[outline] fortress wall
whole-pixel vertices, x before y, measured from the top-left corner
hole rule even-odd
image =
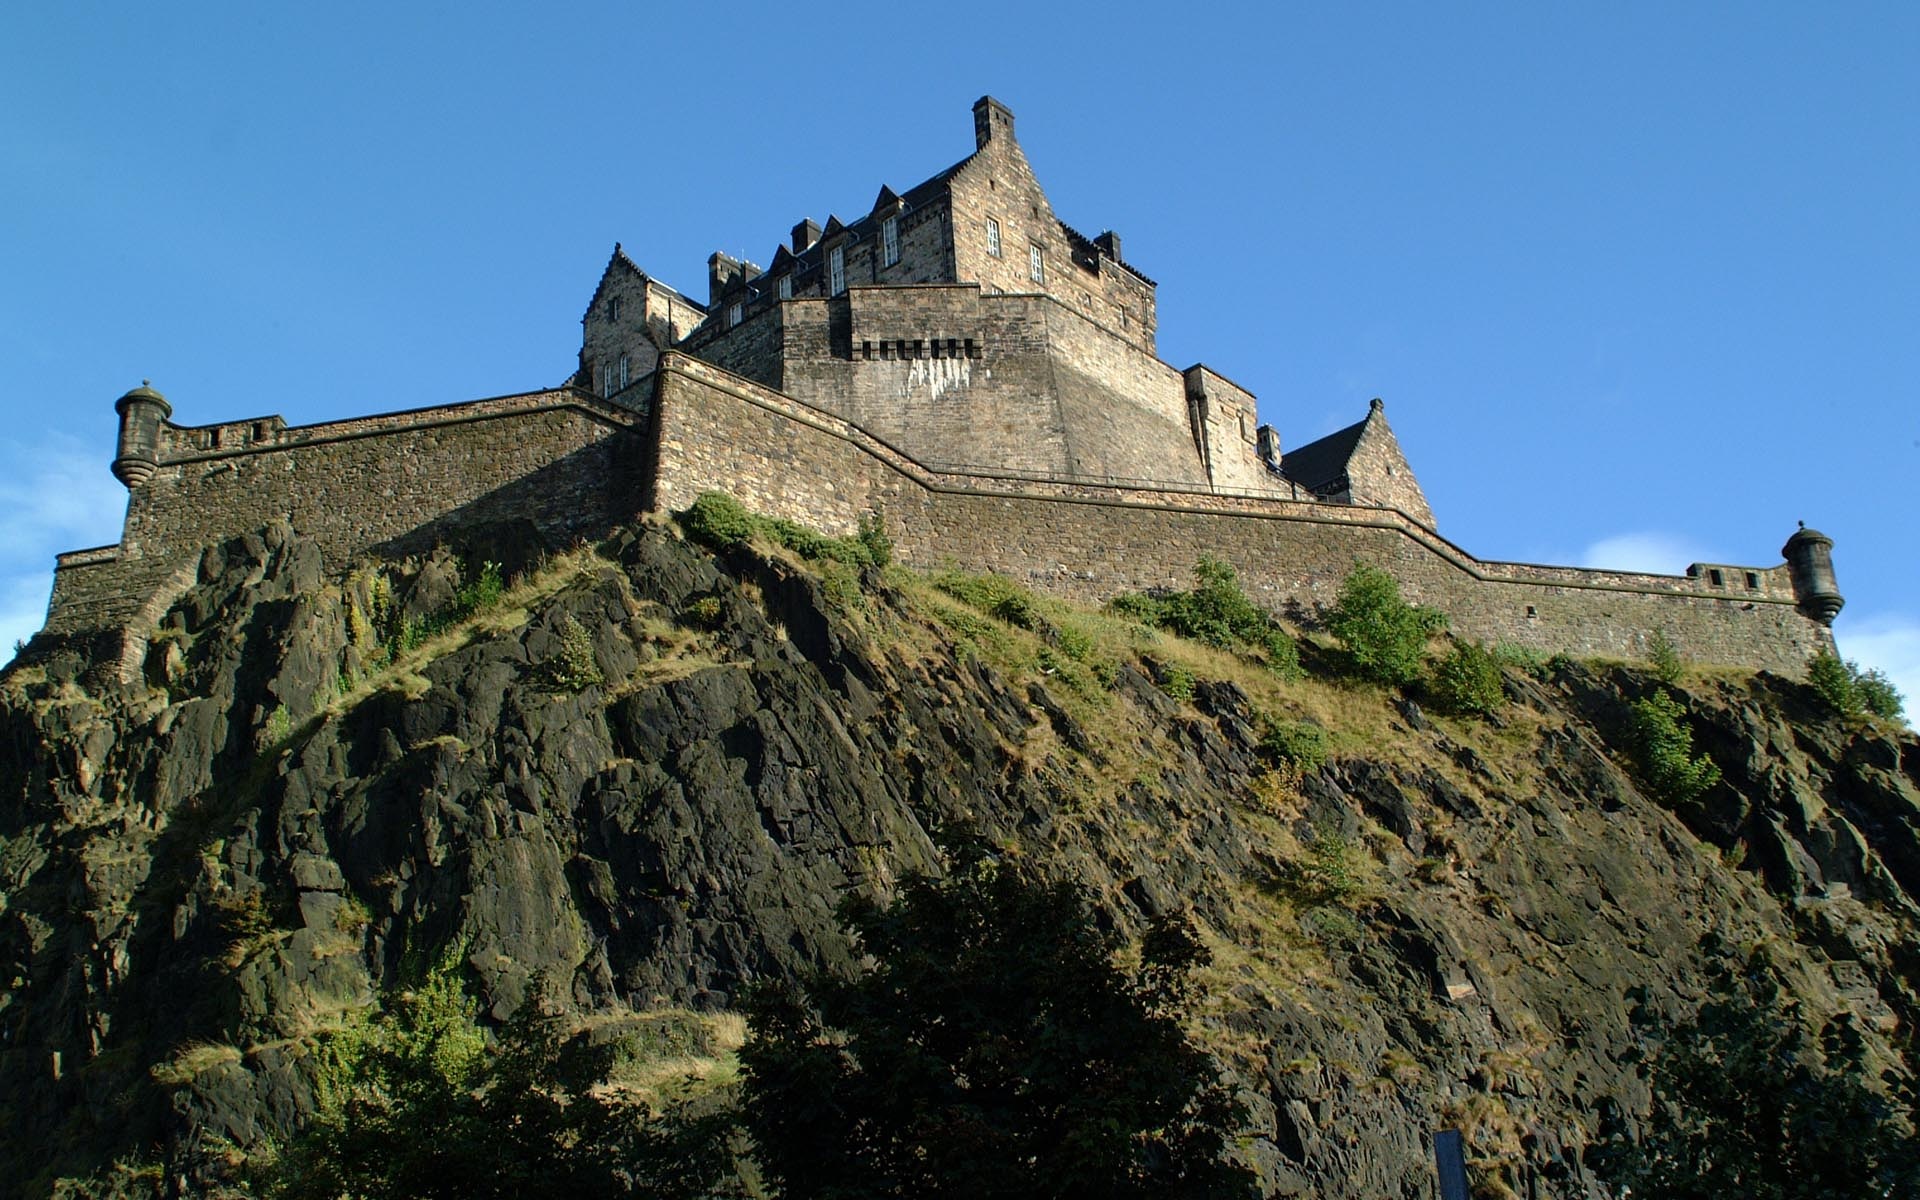
[[[165,457],[149,481],[132,491],[122,544],[60,557],[46,629],[52,634],[106,627],[131,618],[183,566],[191,568],[205,545],[251,531],[283,517],[319,545],[331,569],[375,547],[440,536],[454,528],[494,521],[528,520],[556,541],[601,530],[639,508],[640,438],[631,433],[641,414],[570,392],[550,392],[280,431],[280,441],[238,450],[194,451],[196,429],[171,430],[175,452]]]
[[[661,440],[653,499],[659,509],[683,509],[703,489],[726,489],[752,508],[843,534],[852,532],[860,515],[881,507],[902,560],[926,567],[952,561],[970,569],[998,571],[1055,594],[1098,603],[1123,590],[1189,586],[1194,563],[1202,553],[1224,558],[1237,567],[1250,594],[1273,609],[1329,603],[1356,561],[1392,571],[1411,600],[1442,608],[1463,637],[1578,654],[1644,658],[1651,633],[1662,630],[1689,659],[1800,674],[1814,649],[1832,645],[1828,630],[1800,614],[1775,586],[1784,568],[1767,569],[1761,590],[1714,589],[1687,577],[1480,562],[1392,511],[1167,491],[1051,487],[935,473],[830,416],[678,356],[667,357],[658,394]]]

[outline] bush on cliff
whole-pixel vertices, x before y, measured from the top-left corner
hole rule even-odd
[[[321,1042],[316,1121],[264,1174],[263,1191],[282,1200],[525,1197],[707,1197],[731,1168],[728,1113],[692,1119],[677,1111],[651,1121],[647,1107],[595,1086],[605,1078],[614,1047],[588,1047],[569,1039],[559,1017],[547,1013],[539,996],[529,1000],[492,1045],[477,1021],[477,1007],[462,985],[457,958],[450,956],[412,987],[389,997],[380,1016]]]
[[[1295,678],[1301,673],[1297,644],[1278,622],[1244,593],[1233,565],[1210,556],[1201,556],[1194,569],[1195,586],[1189,590],[1155,594],[1129,593],[1115,598],[1110,607],[1121,615],[1221,649],[1256,652],[1282,678]]]
[[[1631,704],[1629,727],[1636,764],[1645,783],[1659,797],[1676,804],[1688,804],[1721,781],[1720,769],[1706,755],[1692,756],[1692,734],[1683,722],[1684,710],[1671,695],[1662,690]]]
[[[790,549],[805,559],[837,562],[856,567],[884,567],[892,560],[892,544],[878,511],[859,518],[857,534],[846,538],[831,537],[786,519],[753,513],[732,496],[722,492],[702,492],[677,518],[690,538],[717,550],[727,550],[758,537]]]
[[[1488,716],[1499,710],[1505,702],[1505,688],[1500,666],[1493,653],[1482,644],[1463,640],[1455,641],[1448,655],[1433,664],[1427,687],[1434,700],[1444,709],[1458,714]]]
[[[1388,686],[1404,686],[1419,677],[1428,640],[1446,628],[1446,616],[1436,610],[1411,604],[1403,600],[1396,580],[1384,571],[1361,563],[1346,577],[1334,606],[1326,614],[1326,626],[1345,647],[1353,673],[1369,681]]]
[[[1221,1158],[1240,1114],[1209,1058],[1185,1039],[1179,1019],[1189,997],[1189,971],[1204,953],[1185,926],[1167,924],[1148,934],[1138,970],[1124,971],[1114,962],[1119,939],[1095,926],[1083,893],[969,849],[946,879],[912,878],[889,907],[852,901],[841,912],[874,964],[852,980],[815,976],[803,992],[763,990],[751,1006],[753,1034],[743,1051],[746,1120],[763,1172],[789,1196],[885,1196],[1007,1198],[1041,1196],[1222,1197],[1251,1195],[1252,1175]]]
[[[1831,651],[1821,649],[1808,661],[1808,680],[1825,703],[1838,715],[1853,718],[1868,714],[1894,722],[1903,719],[1904,699],[1884,674],[1876,669],[1861,670],[1856,663],[1843,660]]]

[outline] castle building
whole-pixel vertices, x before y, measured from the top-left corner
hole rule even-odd
[[[1830,623],[1840,604],[1827,537],[1802,529],[1773,566],[1696,564],[1673,576],[1482,561],[1446,540],[1377,399],[1356,424],[1292,449],[1257,419],[1255,397],[1206,364],[1177,369],[1156,356],[1157,290],[1110,230],[1090,238],[1058,219],[1015,135],[1013,113],[989,96],[973,105],[974,152],[904,192],[883,185],[865,214],[799,220],[762,267],[717,253],[708,260],[706,297],[697,300],[652,277],[617,243],[586,308],[576,371],[554,389],[292,428],[276,415],[203,426],[173,425],[171,405],[145,384],[120,399],[121,436],[112,471],[129,487],[128,519],[118,544],[61,555],[40,654],[75,645],[124,677],[139,671],[149,631],[192,577],[207,546],[284,519],[340,574],[362,555],[411,551],[510,523],[553,545],[601,533],[643,511],[678,510],[706,489],[731,491],[751,507],[838,533],[881,511],[903,559],[1002,571],[1041,588],[1098,601],[1123,590],[1184,585],[1201,553],[1232,561],[1253,595],[1276,609],[1328,601],[1357,560],[1389,569],[1413,599],[1447,610],[1458,634],[1548,651],[1639,657],[1660,632],[1692,659],[1800,673],[1812,651],[1831,646]]]

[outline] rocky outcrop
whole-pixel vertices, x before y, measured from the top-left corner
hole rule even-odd
[[[940,829],[964,818],[1002,849],[1087,883],[1105,920],[1131,931],[1162,910],[1190,910],[1213,949],[1194,1031],[1236,1076],[1254,1117],[1245,1148],[1274,1194],[1358,1197],[1431,1195],[1430,1131],[1462,1127],[1488,1193],[1534,1181],[1541,1195],[1600,1195],[1582,1154],[1603,1123],[1645,1112],[1628,1011],[1635,1000],[1681,1017],[1705,987],[1704,933],[1737,947],[1770,943],[1810,1012],[1854,1011],[1882,1038],[1920,1018],[1920,741],[1822,719],[1802,687],[1767,676],[1694,679],[1683,693],[1691,724],[1727,782],[1676,812],[1639,791],[1617,756],[1627,703],[1655,684],[1629,669],[1562,664],[1546,679],[1509,675],[1510,709],[1493,723],[1461,722],[1317,679],[1285,684],[1222,658],[1123,632],[1094,672],[1062,653],[1059,629],[1006,628],[902,573],[827,571],[743,548],[715,558],[661,525],[641,525],[600,548],[539,562],[523,537],[360,570],[344,583],[283,526],[206,551],[196,580],[149,639],[143,683],[106,687],[74,651],[12,669],[0,714],[0,1175],[46,1195],[63,1176],[131,1194],[202,1193],[311,1113],[312,1050],[425,958],[457,946],[492,1018],[504,1018],[542,981],[585,1020],[664,1009],[725,1010],[752,979],[847,965],[855,952],[832,915],[848,891],[886,893],[905,872],[938,870]],[[1318,720],[1334,735],[1331,762],[1297,779],[1262,755],[1262,723],[1280,715]],[[496,602],[461,613],[459,563],[495,559],[526,578]],[[1164,686],[1180,654],[1193,689]]]

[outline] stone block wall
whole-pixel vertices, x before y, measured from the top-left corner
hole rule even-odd
[[[845,535],[864,513],[882,509],[902,560],[928,567],[950,561],[972,569],[998,571],[1053,593],[1098,603],[1123,590],[1188,586],[1197,557],[1207,553],[1234,563],[1251,595],[1274,610],[1329,603],[1356,561],[1392,571],[1410,599],[1446,610],[1459,635],[1488,642],[1511,642],[1540,651],[1643,658],[1653,632],[1664,632],[1688,659],[1800,674],[1813,650],[1831,646],[1831,632],[1797,610],[1785,566],[1735,568],[1716,588],[1707,577],[1665,576],[1481,561],[1394,510],[1292,502],[1174,489],[1095,488],[1005,480],[932,470],[837,417],[679,355],[664,359],[657,393],[659,450],[649,501],[660,509],[681,509],[704,489],[728,490],[751,507]]]
[[[203,427],[163,426],[161,459],[150,479],[131,491],[124,534],[119,545],[60,556],[46,631],[66,634],[128,622],[185,569],[189,576],[204,546],[286,519],[298,534],[317,543],[329,568],[344,570],[357,555],[377,550],[409,551],[467,526],[525,521],[555,543],[599,532],[639,511],[642,489],[645,413],[564,389],[303,427],[288,427],[277,417]]]

